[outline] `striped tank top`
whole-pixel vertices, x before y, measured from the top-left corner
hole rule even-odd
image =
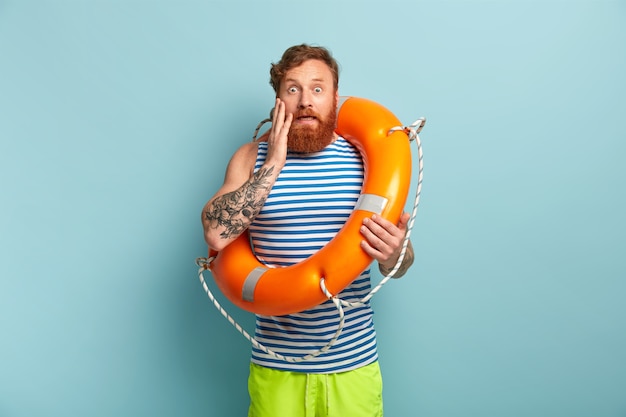
[[[262,209],[249,228],[251,238],[255,253],[259,260],[268,266],[283,267],[302,261],[321,249],[341,228],[353,210],[359,196],[363,180],[363,165],[359,152],[343,138],[339,138],[322,151],[310,154],[288,153],[286,162]],[[309,361],[293,363],[277,359],[253,347],[251,361],[256,364],[276,369],[312,373],[331,373],[347,371],[375,362],[378,358],[372,308],[369,304],[361,307],[344,307],[345,320],[342,333],[330,350]],[[336,332],[339,321],[338,311],[331,301],[327,301],[302,313],[279,316],[256,315],[255,338],[270,349],[287,357],[300,357],[317,350],[327,344]],[[338,295],[347,302],[361,300],[371,289],[369,267]],[[254,171],[261,167],[267,155],[267,142],[260,142]]]

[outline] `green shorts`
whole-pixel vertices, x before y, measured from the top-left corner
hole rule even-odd
[[[251,363],[248,385],[251,402],[248,417],[383,417],[382,388],[382,379],[378,362],[350,371],[331,374],[311,374],[270,369]]]

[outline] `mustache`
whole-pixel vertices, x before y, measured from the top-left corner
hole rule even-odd
[[[308,109],[304,109],[306,110],[301,110],[296,112],[294,115],[294,119],[296,119],[302,117],[314,117],[319,120],[320,119],[322,119],[320,115],[312,110]]]

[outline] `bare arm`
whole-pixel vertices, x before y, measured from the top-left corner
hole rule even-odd
[[[223,192],[231,187],[223,186],[219,193],[207,203],[203,210],[202,220],[206,242],[213,249],[220,250],[246,230],[258,214],[267,198],[276,178],[278,169],[274,166],[264,166],[253,174],[239,187],[232,191]],[[230,183],[239,176],[231,171],[237,171],[238,163],[231,161],[227,174],[225,185]]]
[[[287,145],[287,133],[291,124],[292,114],[285,116],[285,105],[277,99],[276,110],[268,138],[268,153],[265,162],[257,172],[253,172],[258,147],[257,143],[250,143],[243,146],[234,154],[227,168],[224,184],[218,191],[205,205],[202,212],[202,221],[205,240],[211,248],[219,251],[246,230],[261,210],[285,162]]]

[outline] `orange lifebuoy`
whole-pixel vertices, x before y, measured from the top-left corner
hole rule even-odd
[[[339,106],[336,133],[350,142],[360,151],[364,164],[365,175],[359,202],[338,234],[320,250],[302,262],[284,268],[270,268],[264,265],[256,258],[250,244],[249,235],[245,232],[218,253],[210,251],[211,260],[209,267],[219,288],[230,301],[244,310],[265,315],[281,315],[300,312],[324,302],[327,298],[320,287],[320,280],[324,277],[327,290],[332,294],[336,295],[353,281],[373,260],[359,246],[363,237],[359,231],[364,218],[376,213],[396,224],[404,208],[409,189],[411,176],[411,161],[410,144],[406,133],[400,130],[389,133],[393,127],[401,126],[400,121],[386,108],[370,100],[354,97],[342,98]]]

